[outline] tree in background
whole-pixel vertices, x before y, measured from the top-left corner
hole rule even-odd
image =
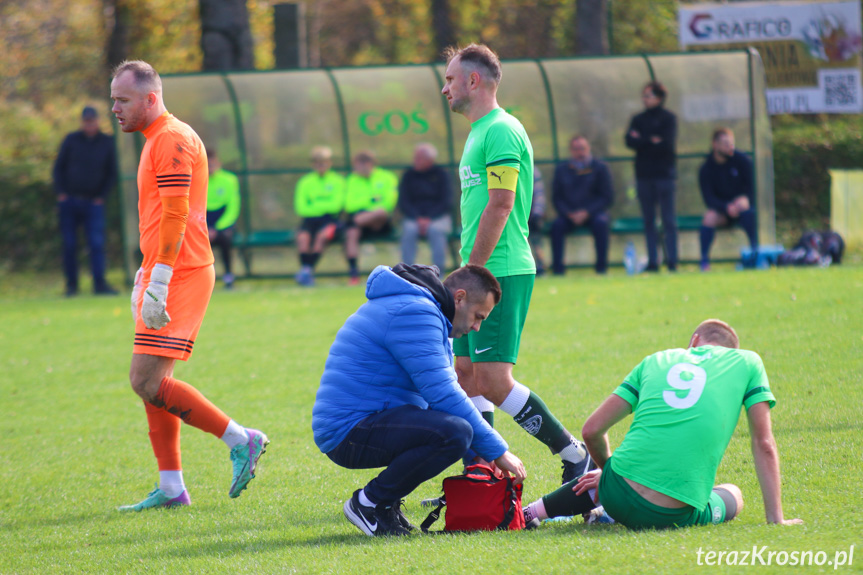
[[[608,8],[608,0],[576,0],[576,53],[580,55],[600,55],[609,53],[608,28],[607,16]]]
[[[442,60],[442,52],[449,46],[455,44],[455,33],[453,28],[451,8],[449,0],[431,0],[431,11],[432,27],[434,40],[435,60]]]
[[[245,0],[199,0],[201,25],[201,46],[203,54],[203,63],[202,70],[208,71],[247,70],[254,69],[253,41],[249,21],[249,14]]]

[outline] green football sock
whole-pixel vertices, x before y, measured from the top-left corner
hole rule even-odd
[[[549,518],[564,516],[571,516],[584,514],[596,507],[587,491],[577,496],[572,489],[578,480],[571,481],[552,492],[542,497],[543,504]]]
[[[515,422],[531,435],[535,437],[549,448],[553,454],[557,454],[572,443],[574,438],[551,412],[540,397],[531,391],[528,398],[523,407],[514,417]]]

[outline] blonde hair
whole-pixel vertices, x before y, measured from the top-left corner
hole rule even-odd
[[[316,146],[312,148],[310,156],[312,161],[325,160],[331,160],[333,154],[331,148],[324,146]]]

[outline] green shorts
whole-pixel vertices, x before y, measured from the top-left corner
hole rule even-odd
[[[500,303],[494,308],[488,318],[484,320],[478,332],[473,332],[452,341],[455,356],[463,357],[469,356],[472,362],[504,362],[516,364],[521,335],[527,314],[536,275],[530,274],[497,278],[501,286],[502,296]]]
[[[717,524],[723,522],[726,516],[726,506],[719,494],[715,491],[711,492],[710,498],[704,510],[700,511],[691,506],[675,509],[660,507],[646,500],[633,489],[625,480],[613,470],[613,456],[603,468],[598,489],[599,499],[605,510],[615,521],[632,529],[658,529],[700,525]]]

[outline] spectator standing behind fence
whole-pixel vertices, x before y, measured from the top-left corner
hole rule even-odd
[[[332,162],[332,152],[329,147],[317,146],[311,150],[311,159],[313,171],[303,176],[297,183],[294,200],[296,213],[303,219],[297,237],[297,247],[301,268],[295,278],[300,285],[309,286],[314,285],[314,269],[328,243],[335,238],[338,227],[338,218],[344,206],[345,180],[342,176],[331,170]]]
[[[657,252],[658,234],[656,227],[656,204],[660,207],[666,250],[665,257],[669,271],[676,271],[678,257],[675,201],[676,189],[676,152],[677,120],[675,115],[664,107],[667,95],[665,87],[659,82],[653,81],[644,86],[641,97],[646,109],[633,117],[625,137],[626,146],[635,151],[635,169],[637,193],[643,218],[648,256],[647,271],[658,272],[658,256]]]
[[[402,261],[408,264],[415,264],[418,241],[420,237],[427,238],[432,254],[432,261],[442,273],[446,268],[446,252],[448,237],[452,230],[452,191],[450,177],[444,169],[436,164],[437,150],[431,143],[421,143],[415,147],[412,167],[405,171],[399,186],[398,206],[403,216],[401,241]]]
[[[546,202],[544,188],[544,184],[540,170],[534,166],[534,183],[531,207],[528,221],[529,241],[536,265],[536,275],[541,276],[545,274],[545,265],[542,244],[542,237],[545,213]]]
[[[584,136],[576,135],[570,141],[571,159],[558,165],[555,171],[553,183],[553,202],[558,215],[553,223],[551,232],[552,242],[553,274],[560,275],[565,273],[564,257],[566,234],[577,227],[585,226],[590,229],[594,239],[596,256],[595,270],[599,275],[607,272],[610,229],[609,208],[613,203],[613,190],[610,170],[606,164],[594,158],[591,154],[590,144]]]
[[[239,216],[241,203],[239,180],[236,175],[222,168],[221,163],[215,149],[207,148],[208,171],[209,175],[207,194],[207,225],[209,238],[211,245],[219,247],[222,256],[225,272],[223,279],[226,289],[231,289],[235,278],[232,272],[232,244],[236,222]]]
[[[346,232],[345,251],[349,266],[350,284],[356,286],[359,282],[359,274],[357,264],[360,239],[364,236],[382,235],[390,232],[392,228],[391,215],[397,203],[398,193],[398,178],[393,172],[376,167],[376,158],[371,151],[361,151],[354,156],[352,162],[352,172],[346,180],[345,209],[348,218]]]
[[[100,132],[97,110],[88,106],[83,109],[81,119],[81,129],[67,135],[60,148],[53,170],[53,176],[59,211],[59,223],[63,244],[63,268],[66,281],[65,295],[69,297],[77,295],[79,288],[78,277],[77,232],[79,227],[83,226],[88,246],[93,280],[93,292],[102,295],[116,295],[117,291],[106,282],[105,231],[105,200],[117,181],[117,169],[113,137]]]
[[[757,221],[754,206],[753,169],[751,160],[743,153],[735,149],[734,133],[728,128],[719,128],[714,131],[712,138],[712,152],[708,154],[699,171],[699,182],[702,195],[707,210],[703,217],[700,233],[701,255],[700,267],[703,272],[709,270],[709,254],[717,226],[722,226],[738,224],[745,232],[753,249],[757,248]]]

